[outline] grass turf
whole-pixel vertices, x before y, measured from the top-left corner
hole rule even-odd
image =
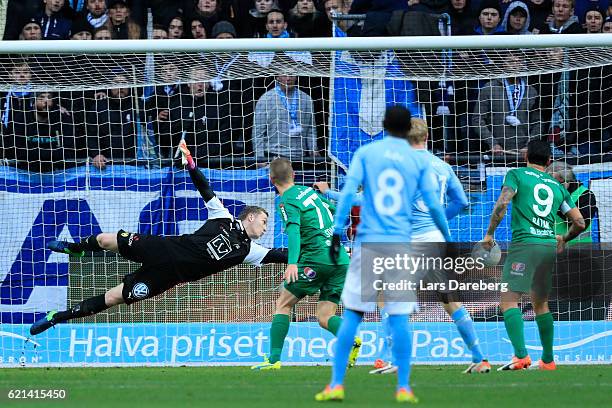
[[[330,367],[285,367],[278,371],[253,372],[246,367],[190,367],[156,368],[94,368],[0,369],[0,406],[13,407],[130,407],[165,408],[189,406],[214,407],[284,407],[295,408],[314,405],[313,395],[322,389],[330,377]],[[463,375],[460,366],[417,366],[413,368],[412,385],[422,407],[454,407],[473,406],[514,407],[521,405],[536,407],[600,407],[609,406],[612,393],[612,365],[601,366],[561,366],[559,370],[552,372],[529,371]],[[395,375],[368,375],[369,367],[358,367],[351,370],[347,376],[345,405],[350,407],[397,406],[394,400]],[[8,389],[66,389],[68,398],[60,401],[40,400],[7,400]]]

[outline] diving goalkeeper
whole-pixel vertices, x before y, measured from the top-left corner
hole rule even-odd
[[[34,335],[41,333],[58,323],[95,314],[119,304],[129,304],[161,294],[180,283],[195,281],[245,262],[257,266],[267,263],[287,263],[287,250],[264,248],[251,240],[259,239],[266,231],[268,214],[264,208],[247,205],[236,220],[216,196],[202,172],[197,168],[185,143],[181,141],[179,147],[187,164],[191,179],[205,201],[209,214],[207,222],[194,233],[177,236],[157,236],[126,232],[121,230],[116,233],[103,233],[91,236],[80,242],[50,241],[47,246],[52,251],[82,257],[86,251],[111,251],[121,254],[124,258],[143,264],[135,272],[125,276],[122,283],[102,294],[85,300],[65,311],[52,311],[31,326],[30,333]]]

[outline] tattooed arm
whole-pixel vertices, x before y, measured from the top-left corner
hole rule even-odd
[[[483,241],[485,242],[489,242],[492,244],[495,231],[498,226],[504,217],[506,213],[508,205],[509,205],[516,193],[511,187],[504,186],[498,199],[494,207],[493,212],[491,216],[489,226],[485,237]]]

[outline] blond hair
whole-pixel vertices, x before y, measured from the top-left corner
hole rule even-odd
[[[427,124],[425,120],[418,118],[411,118],[411,129],[408,135],[408,140],[410,144],[420,144],[426,141],[428,134]]]
[[[270,165],[270,178],[274,184],[284,184],[288,183],[293,182],[294,176],[294,172],[290,161],[286,159],[282,158],[277,158],[272,161]]]

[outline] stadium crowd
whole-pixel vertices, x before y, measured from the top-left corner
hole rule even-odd
[[[172,159],[180,138],[188,138],[197,158],[230,158],[220,166],[237,165],[230,159],[252,157],[260,165],[279,155],[294,160],[319,157],[327,145],[327,117],[329,110],[329,79],[288,75],[265,78],[230,80],[220,79],[232,60],[206,61],[217,70],[217,77],[211,80],[207,71],[197,66],[191,67],[190,78],[199,82],[180,83],[174,63],[157,57],[154,68],[165,85],[145,88],[129,87],[133,73],[120,59],[112,68],[113,83],[126,87],[95,91],[31,92],[37,63],[36,58],[14,58],[5,75],[13,90],[0,94],[3,159],[14,161],[21,168],[38,171],[61,169],[88,158],[101,170],[109,162],[147,157]],[[388,35],[387,24],[398,12],[438,18],[449,15],[452,35],[612,33],[612,6],[605,0],[330,0],[10,0],[2,10],[0,33],[4,40],[38,40],[193,39],[332,37],[332,11],[365,15],[365,21],[340,21],[338,26],[350,36]],[[481,150],[496,155],[521,155],[530,139],[538,136],[551,141],[555,157],[601,156],[612,151],[612,66],[557,73],[483,81],[456,81],[441,98],[430,83],[417,83],[414,98],[426,108],[433,131],[434,150],[456,153]],[[431,35],[423,17],[397,32],[401,35]],[[510,73],[522,64],[519,53],[507,52],[506,61]]]

